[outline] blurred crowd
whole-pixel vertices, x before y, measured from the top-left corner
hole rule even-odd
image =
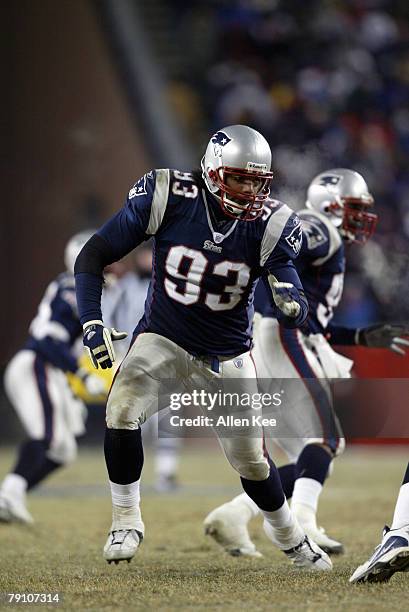
[[[363,324],[382,318],[408,319],[409,299],[404,297],[408,287],[409,204],[409,3],[405,0],[255,0],[192,0],[187,4],[181,0],[172,0],[175,35],[189,50],[187,75],[179,92],[186,100],[185,122],[192,122],[188,127],[193,135],[198,113],[208,133],[224,125],[239,123],[248,124],[262,132],[272,145],[275,175],[275,194],[295,208],[303,206],[306,186],[315,174],[329,167],[350,167],[363,174],[375,198],[379,221],[375,237],[364,248],[356,247],[350,250],[349,273],[344,302],[338,316],[344,323]],[[193,93],[200,105],[192,115],[191,104]],[[400,282],[403,290],[398,300],[396,289]],[[179,101],[179,107],[183,114],[183,103]]]

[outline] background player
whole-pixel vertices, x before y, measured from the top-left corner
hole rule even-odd
[[[74,397],[67,380],[66,372],[72,372],[82,379],[89,394],[98,395],[106,392],[105,384],[97,375],[84,371],[79,367],[74,346],[82,334],[82,328],[78,318],[73,270],[75,259],[81,249],[92,234],[89,230],[72,236],[66,247],[64,256],[66,271],[58,276],[47,288],[36,315],[29,328],[29,337],[25,345],[12,359],[6,368],[4,382],[7,395],[18,415],[28,437],[21,446],[15,466],[4,479],[0,487],[0,521],[32,523],[33,519],[26,506],[26,493],[56,469],[73,461],[77,451],[76,437],[84,433],[85,404],[78,398]]]
[[[253,353],[260,382],[267,383],[292,378],[293,382],[285,384],[286,399],[278,418],[280,430],[273,440],[285,451],[290,463],[278,469],[287,498],[292,497],[292,510],[306,533],[326,551],[335,554],[343,551],[342,544],[328,536],[317,524],[316,518],[319,498],[333,458],[344,450],[344,441],[338,421],[333,411],[327,379],[348,377],[352,362],[334,352],[326,340],[342,345],[359,344],[366,346],[391,349],[402,354],[409,341],[396,336],[409,332],[403,325],[377,325],[362,329],[348,329],[331,325],[334,310],[341,299],[345,267],[344,243],[364,243],[375,229],[376,217],[372,211],[373,199],[362,176],[350,169],[338,168],[321,173],[313,179],[308,189],[306,208],[298,212],[303,228],[303,246],[295,264],[302,281],[309,303],[309,316],[301,330],[282,328],[274,317],[274,306],[261,282],[257,290],[260,312],[264,315],[256,327]],[[232,554],[258,555],[247,531],[247,522],[258,513],[258,509],[246,495],[242,494],[211,512],[205,520],[205,531]],[[266,445],[271,440],[266,432]]]
[[[297,326],[305,320],[308,309],[292,260],[300,249],[301,231],[298,217],[281,202],[265,207],[272,177],[270,148],[262,135],[249,127],[237,125],[220,130],[211,138],[202,162],[203,178],[179,171],[161,170],[151,171],[139,180],[130,191],[125,206],[90,239],[78,257],[75,268],[77,297],[86,346],[95,367],[112,367],[114,359],[112,336],[102,323],[100,301],[103,267],[125,255],[150,236],[154,236],[153,275],[144,314],[135,331],[135,340],[115,378],[108,401],[105,452],[113,504],[113,521],[103,555],[109,562],[132,558],[143,536],[144,528],[140,510],[140,475],[144,463],[140,426],[157,409],[162,379],[178,380],[191,389],[234,378],[235,391],[251,393],[257,389],[254,365],[250,356],[253,291],[258,278],[264,270],[274,274],[273,293],[281,318],[286,325]],[[331,564],[327,556],[307,538],[294,521],[285,500],[276,468],[263,454],[261,433],[243,426],[236,437],[219,437],[227,458],[240,475],[243,487],[262,510],[267,534],[296,564],[314,569],[330,569]]]

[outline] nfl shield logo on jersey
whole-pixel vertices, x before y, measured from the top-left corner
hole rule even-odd
[[[236,358],[238,359],[234,359],[233,362],[235,366],[235,367],[239,369],[243,367],[243,359],[241,358]]]
[[[214,152],[215,156],[220,156],[222,151],[222,148],[232,140],[231,138],[226,135],[223,131],[218,131],[211,139],[212,144],[213,142]]]

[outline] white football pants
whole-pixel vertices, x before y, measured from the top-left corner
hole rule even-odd
[[[291,463],[295,463],[304,447],[308,444],[314,443],[325,444],[330,447],[335,456],[344,451],[345,443],[340,425],[333,409],[329,384],[318,357],[307,345],[306,338],[298,329],[286,329],[280,326],[276,319],[264,317],[257,321],[255,328],[254,347],[252,353],[256,366],[260,390],[273,392],[278,389],[284,389],[281,408],[277,409],[277,428],[272,432],[265,430],[267,450],[271,453],[271,437],[284,450]]]
[[[45,440],[49,445],[47,456],[55,462],[66,464],[74,460],[77,453],[77,445],[75,437],[85,432],[84,424],[86,409],[82,401],[73,396],[64,372],[47,363],[32,350],[20,350],[11,360],[6,368],[4,378],[5,390],[29,438],[36,440]]]
[[[165,388],[176,388],[182,392],[188,393],[196,389],[211,388],[213,383],[221,390],[224,380],[228,390],[240,394],[247,394],[257,393],[257,383],[254,363],[249,352],[232,358],[220,357],[220,368],[219,373],[214,372],[209,361],[195,358],[181,347],[165,337],[152,333],[141,333],[137,338],[121,364],[112,386],[107,403],[107,427],[117,429],[136,429],[157,411],[170,405],[169,393]],[[250,480],[265,480],[269,474],[269,465],[263,453],[263,439],[262,428],[252,425],[253,408],[240,406],[239,411],[230,412],[240,417],[240,424],[235,426],[231,431],[223,430],[223,434],[218,435],[219,441],[228,460],[235,470],[243,477]],[[202,407],[204,417],[213,415],[206,408]],[[248,418],[250,426],[244,421]]]

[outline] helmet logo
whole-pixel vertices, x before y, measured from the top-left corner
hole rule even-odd
[[[320,185],[330,189],[338,185],[342,179],[342,176],[338,175],[331,175],[327,174],[329,175],[324,175],[320,177],[319,182]]]
[[[214,153],[216,157],[220,157],[222,152],[223,147],[227,144],[232,140],[225,132],[221,131],[215,133],[211,139],[212,144],[213,142]]]

